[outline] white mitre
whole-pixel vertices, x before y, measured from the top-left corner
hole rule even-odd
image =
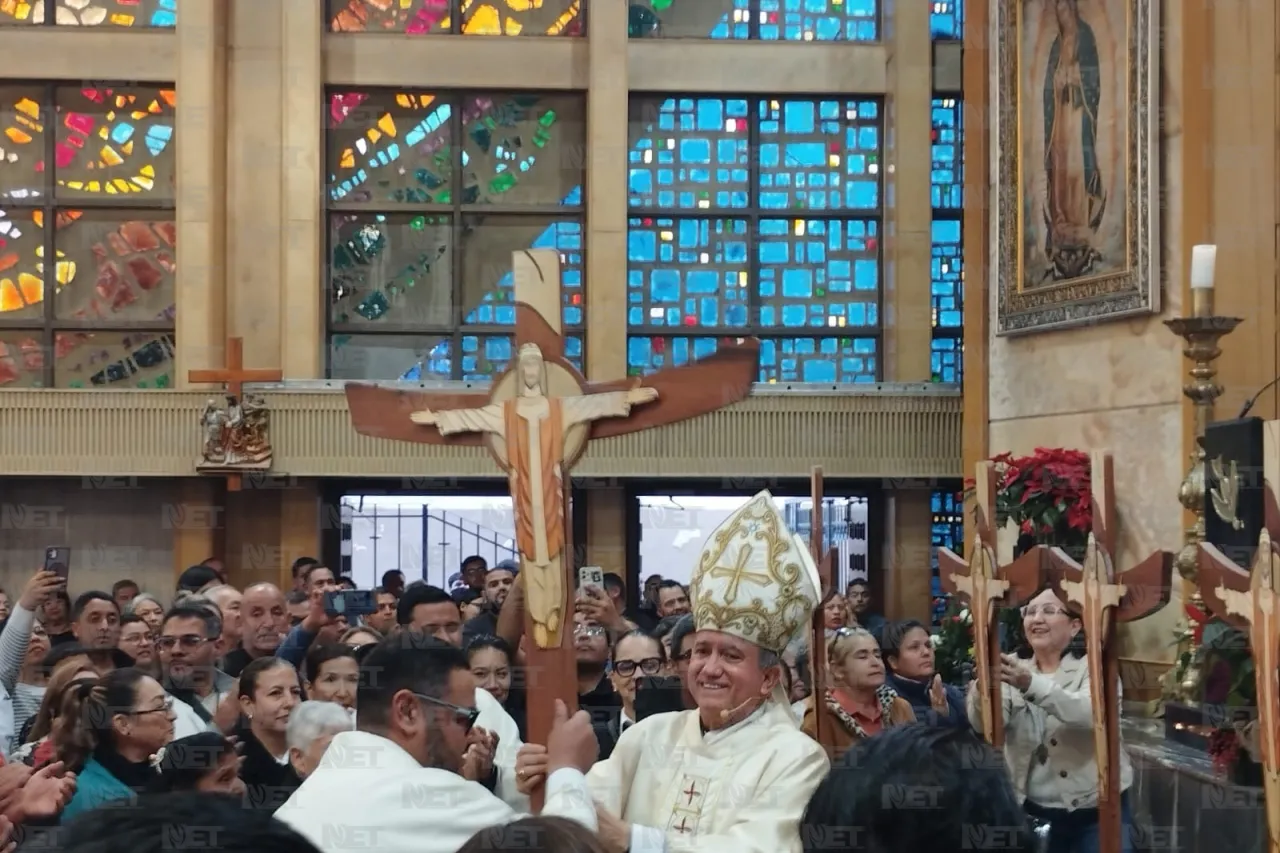
[[[696,631],[709,630],[727,633],[779,654],[810,626],[811,617],[820,600],[821,580],[806,543],[789,530],[769,491],[762,491],[727,519],[711,534],[702,549],[689,586]]]

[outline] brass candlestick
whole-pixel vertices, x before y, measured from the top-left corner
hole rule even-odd
[[[1166,320],[1164,324],[1185,341],[1183,355],[1191,361],[1190,381],[1183,385],[1183,394],[1194,403],[1195,448],[1191,455],[1191,466],[1179,488],[1178,497],[1182,506],[1194,515],[1194,521],[1184,532],[1184,544],[1174,562],[1180,576],[1194,585],[1197,581],[1198,547],[1205,537],[1204,503],[1205,499],[1205,454],[1203,445],[1206,428],[1212,418],[1215,401],[1223,393],[1223,387],[1215,381],[1218,369],[1213,365],[1221,354],[1218,342],[1241,322],[1241,318],[1218,316],[1213,312],[1213,291],[1209,289],[1193,289],[1193,316]],[[1192,665],[1180,685],[1181,698],[1187,701],[1198,701],[1199,683],[1199,667]],[[1204,603],[1197,586],[1189,603],[1203,611]],[[1192,648],[1193,664],[1197,650]]]

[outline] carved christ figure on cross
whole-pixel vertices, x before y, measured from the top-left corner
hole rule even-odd
[[[517,547],[521,555],[521,570],[526,579],[526,601],[534,626],[534,641],[544,649],[561,628],[563,613],[564,480],[565,430],[600,419],[628,416],[632,407],[657,400],[658,390],[648,387],[567,397],[549,397],[546,364],[537,344],[525,344],[519,348],[517,367],[517,397],[477,408],[416,411],[410,417],[415,424],[434,426],[444,435],[474,432],[502,435],[506,448],[504,463],[513,500]]]

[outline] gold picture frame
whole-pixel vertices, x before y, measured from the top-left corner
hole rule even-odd
[[[1159,172],[1159,3],[1154,0],[991,0],[995,47],[992,77],[998,111],[995,154],[997,203],[996,211],[997,335],[1011,336],[1160,312],[1161,290],[1159,268],[1160,179]]]

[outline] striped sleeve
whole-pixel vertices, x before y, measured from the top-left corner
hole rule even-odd
[[[34,622],[34,612],[25,608],[20,604],[16,604],[0,635],[0,682],[11,695],[14,690],[28,651]]]

